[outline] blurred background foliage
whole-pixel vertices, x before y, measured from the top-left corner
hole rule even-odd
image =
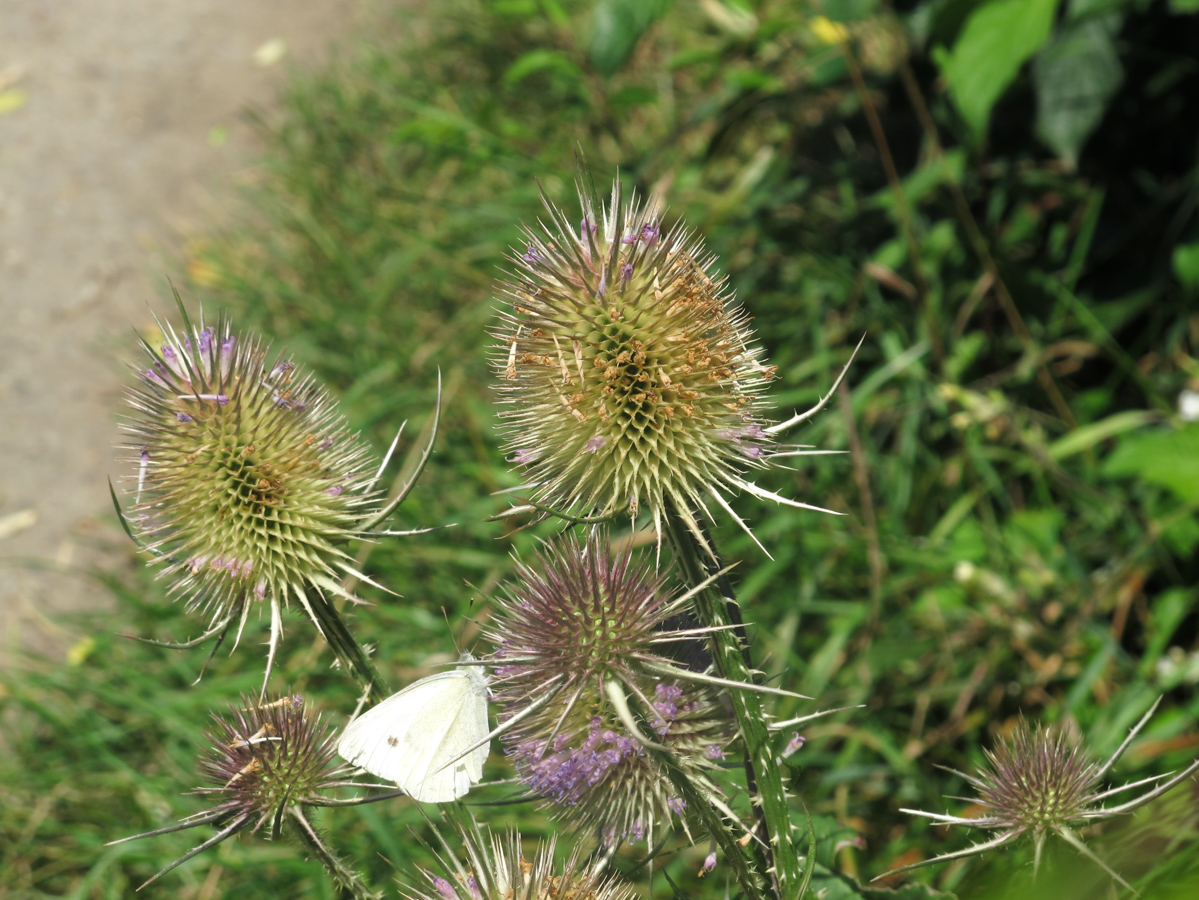
[[[354,615],[355,628],[398,684],[455,655],[441,609],[467,646],[516,553],[553,531],[486,521],[508,503],[492,493],[518,483],[505,466],[488,381],[495,285],[545,193],[569,205],[576,145],[597,174],[660,197],[708,241],[778,369],[779,416],[817,401],[865,334],[845,391],[797,437],[805,444],[848,451],[768,473],[765,487],[847,513],[841,519],[743,501],[736,506],[774,556],[770,560],[725,522],[717,528],[767,672],[826,707],[864,706],[817,722],[790,763],[795,792],[817,818],[822,863],[861,879],[965,845],[969,837],[899,813],[899,807],[962,812],[965,772],[1022,715],[1075,729],[1095,755],[1107,755],[1160,693],[1165,703],[1116,772],[1127,780],[1175,769],[1199,753],[1199,423],[1179,413],[1199,383],[1199,8],[1194,0],[828,0],[806,3],[777,0],[449,0],[405,5],[320,74],[297,75],[279,114],[259,117],[268,150],[239,224],[191,246],[182,286],[192,304],[226,308],[316,369],[342,397],[348,417],[382,448],[407,417],[411,467],[434,401],[438,368],[445,378],[444,427],[433,463],[399,515],[400,527],[457,526],[369,548],[369,572],[400,593]],[[5,752],[0,759],[0,896],[119,897],[204,836],[184,832],[105,850],[103,841],[167,824],[201,808],[191,789],[206,716],[257,684],[257,665],[220,655],[195,687],[204,652],[168,653],[114,637],[119,632],[178,639],[199,631],[143,573],[111,581],[122,602],[65,661],[32,659],[0,677]],[[1191,782],[1136,816],[1090,835],[1091,846],[1150,897],[1190,896],[1199,880],[1199,788]],[[222,844],[152,888],[185,898],[333,896],[322,870],[287,845],[254,838]],[[1037,894],[1029,884],[1029,847],[913,873],[912,878],[964,896],[1109,897],[1107,877],[1069,851],[1056,852]],[[396,801],[324,815],[333,843],[386,883],[421,857],[407,829],[426,827],[413,806]],[[289,629],[277,683],[344,717],[356,693],[300,626]],[[723,893],[723,879],[695,880],[705,846],[657,861],[686,895]],[[530,805],[478,808],[480,816],[546,835],[554,825]],[[849,882],[826,881],[827,896],[850,896]],[[780,702],[781,718],[816,708]]]

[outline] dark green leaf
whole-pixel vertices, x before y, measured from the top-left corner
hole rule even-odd
[[[1123,80],[1123,71],[1111,37],[1112,27],[1120,22],[1116,16],[1102,19],[1090,19],[1063,30],[1038,56],[1033,70],[1037,99],[1036,133],[1070,168],[1075,165],[1081,148],[1102,119],[1109,101]]]
[[[670,0],[602,0],[595,6],[590,51],[591,61],[602,75],[609,76],[615,74],[630,56],[638,41],[648,29],[666,10]]]
[[[1110,476],[1134,476],[1150,483],[1166,487],[1188,503],[1199,502],[1199,425],[1191,425],[1174,431],[1155,430],[1124,439],[1105,463],[1104,473]]]
[[[1176,247],[1173,256],[1173,269],[1178,280],[1186,287],[1192,290],[1199,290],[1199,242]]]

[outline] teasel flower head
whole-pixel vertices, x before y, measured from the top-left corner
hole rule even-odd
[[[348,576],[364,580],[345,548],[351,540],[388,532],[377,529],[411,487],[386,504],[375,487],[383,469],[370,473],[368,450],[346,424],[327,392],[283,354],[273,352],[254,336],[235,333],[223,317],[212,327],[186,320],[182,332],[163,326],[166,341],[157,348],[142,340],[148,359],[128,397],[136,413],[125,422],[129,450],[137,472],[132,508],[118,512],[132,538],[151,554],[170,583],[169,592],[210,617],[208,632],[194,641],[167,646],[192,646],[235,630],[238,638],[251,611],[269,607],[271,623],[267,676],[281,636],[283,607],[297,601],[343,661],[365,682],[378,678],[330,601],[335,595],[348,596],[339,583]]]
[[[893,871],[899,871],[979,854],[1011,844],[1027,835],[1034,843],[1034,873],[1039,869],[1045,840],[1050,833],[1056,834],[1122,885],[1136,893],[1128,883],[1085,845],[1074,828],[1130,812],[1165,793],[1199,769],[1199,759],[1177,775],[1155,776],[1113,788],[1103,788],[1105,777],[1158,707],[1158,699],[1104,764],[1095,761],[1058,729],[1044,726],[1034,728],[1021,718],[1010,737],[985,753],[989,764],[974,775],[959,774],[978,792],[974,802],[987,811],[982,817],[968,818],[904,809],[908,812],[941,823],[989,830],[997,833],[988,841]],[[1114,806],[1102,805],[1110,798],[1132,789],[1153,785],[1144,794]]]
[[[355,783],[347,778],[351,769],[338,761],[335,752],[336,736],[334,726],[322,724],[320,714],[312,710],[298,694],[266,702],[243,696],[241,706],[231,706],[227,716],[213,715],[214,726],[206,735],[211,745],[198,766],[206,783],[195,792],[215,800],[214,806],[168,827],[109,842],[114,844],[210,824],[219,829],[217,833],[154,875],[142,888],[201,852],[240,832],[256,832],[269,822],[271,835],[277,835],[285,823],[298,829],[306,847],[316,835],[304,812],[307,807],[352,805],[379,797],[345,800],[329,797],[329,792],[342,787],[390,787]]]
[[[704,544],[694,513],[714,502],[735,517],[726,496],[740,491],[801,508],[820,509],[768,492],[748,479],[748,472],[765,467],[776,450],[774,434],[802,419],[771,426],[765,416],[763,394],[776,369],[763,363],[747,316],[714,268],[716,262],[696,236],[681,225],[666,229],[658,208],[624,197],[618,180],[607,205],[601,205],[580,178],[579,191],[582,216],[578,222],[543,197],[549,219],[538,230],[526,229],[527,249],[511,254],[516,275],[505,287],[494,361],[503,401],[510,459],[526,471],[532,500],[516,509],[609,517],[625,510],[634,517],[644,508],[658,525],[667,509],[675,510]]]
[[[560,817],[576,825],[595,827],[607,843],[652,837],[656,826],[676,819],[687,828],[687,805],[647,745],[666,750],[699,793],[720,804],[708,773],[720,764],[734,731],[716,690],[733,684],[684,667],[663,652],[667,645],[704,637],[711,629],[676,627],[691,595],[672,596],[650,561],[639,561],[624,551],[613,556],[606,540],[594,532],[583,544],[569,536],[542,550],[531,564],[517,563],[517,580],[498,601],[485,635],[495,647],[490,663],[496,667],[492,683],[503,742],[522,782]],[[640,724],[630,718],[631,708],[640,714]]]
[[[601,872],[599,867],[582,865],[577,848],[563,864],[555,865],[554,858],[556,838],[537,845],[531,859],[527,859],[519,831],[509,830],[500,836],[480,826],[472,819],[467,823],[459,823],[458,828],[465,850],[466,861],[460,861],[439,831],[437,835],[443,849],[436,853],[439,871],[421,870],[414,883],[401,885],[402,896],[409,900],[633,900],[639,895],[636,890]]]

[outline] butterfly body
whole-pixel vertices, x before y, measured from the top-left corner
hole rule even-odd
[[[349,724],[338,743],[337,754],[374,775],[394,782],[416,800],[427,802],[448,802],[463,796],[480,777],[489,752],[489,744],[473,747],[489,733],[487,712],[488,694],[487,679],[480,667],[464,666],[419,680],[376,705]]]

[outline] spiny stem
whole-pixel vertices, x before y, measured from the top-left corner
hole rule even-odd
[[[332,878],[337,888],[339,897],[355,900],[378,900],[383,894],[372,890],[366,885],[361,874],[345,865],[324,842],[318,833],[299,808],[293,808],[289,811],[295,826],[290,830],[301,845],[322,863]]]
[[[749,867],[745,852],[711,803],[688,777],[669,752],[646,748],[646,752],[652,755],[665,771],[669,779],[688,809],[693,810],[699,815],[704,827],[723,850],[726,861],[732,868],[745,896],[754,900],[762,896],[761,886],[765,883],[760,874]]]
[[[755,691],[732,690],[730,698],[745,746],[745,763],[748,789],[754,800],[754,814],[758,821],[755,829],[763,843],[754,842],[756,862],[762,872],[771,872],[772,894],[782,900],[796,900],[802,884],[798,853],[793,841],[791,824],[781,773],[771,748],[760,698]],[[756,682],[742,626],[727,630],[728,625],[741,626],[742,622],[731,584],[726,576],[721,576],[706,590],[695,596],[695,609],[703,625],[719,628],[712,636],[716,666],[721,677],[748,683]],[[704,535],[712,552],[701,546],[676,509],[668,506],[663,517],[663,531],[673,550],[683,578],[691,586],[699,585],[722,567],[710,536]]]

